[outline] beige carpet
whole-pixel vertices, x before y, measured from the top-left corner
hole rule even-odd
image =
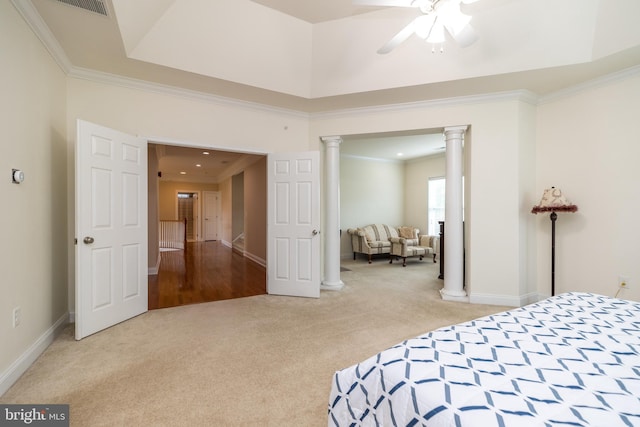
[[[474,305],[441,301],[438,291],[443,283],[437,279],[438,265],[426,260],[410,259],[405,267],[380,258],[370,265],[363,259],[344,261],[342,266],[351,270],[340,273],[346,287],[340,291],[322,291],[319,300],[265,295],[151,311],[78,342],[74,341],[72,324],[0,400],[4,403],[70,404],[71,426],[327,426],[327,406],[333,372],[351,365],[403,340],[443,326],[501,311],[506,307]]]

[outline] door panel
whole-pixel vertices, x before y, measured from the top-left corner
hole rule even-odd
[[[279,153],[269,155],[268,164],[268,236],[268,273],[267,292],[271,294],[312,297],[319,297],[320,275],[319,201],[319,152],[306,152],[304,153]]]
[[[204,240],[218,240],[219,203],[219,192],[205,191],[203,196],[204,200]]]
[[[76,339],[82,338],[147,311],[147,172],[146,141],[105,127],[77,120],[76,167]]]
[[[112,304],[112,297],[113,293],[111,276],[112,256],[112,252],[111,248],[103,248],[92,251],[92,285],[93,301],[92,310],[97,310]]]

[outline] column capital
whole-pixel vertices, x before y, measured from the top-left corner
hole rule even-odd
[[[459,126],[455,126],[445,127],[443,132],[447,140],[450,137],[454,137],[457,135],[463,135],[466,131],[468,127],[467,125],[463,125]]]
[[[342,136],[323,136],[325,137],[321,137],[322,142],[326,144],[327,145],[338,145],[342,143],[343,141],[341,137]]]

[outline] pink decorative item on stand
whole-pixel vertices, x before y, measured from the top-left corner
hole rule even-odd
[[[570,203],[563,195],[561,190],[552,186],[551,188],[545,190],[539,204],[533,207],[531,212],[535,214],[546,212],[551,212],[550,217],[552,224],[552,244],[551,267],[551,295],[555,296],[555,223],[557,219],[557,212],[566,212],[573,213],[577,212],[578,208],[576,205]]]

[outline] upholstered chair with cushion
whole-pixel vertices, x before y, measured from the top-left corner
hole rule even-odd
[[[440,256],[440,236],[436,235],[419,235],[419,246],[431,248],[433,253],[433,262],[435,263],[437,258],[438,260]]]
[[[398,237],[398,231],[393,227],[383,224],[371,224],[363,227],[355,228],[351,228],[347,230],[351,238],[353,253],[353,258],[355,261],[357,253],[362,253],[367,255],[369,264],[372,262],[372,255],[379,254],[390,254],[391,246],[390,238]]]
[[[402,226],[399,230],[399,237],[390,239],[391,241],[390,263],[393,263],[393,259],[398,257],[403,259],[403,267],[406,266],[406,259],[409,257],[418,256],[421,261],[424,256],[433,256],[433,261],[436,262],[435,258],[436,254],[436,247],[438,243],[438,237],[425,235],[419,237],[419,230],[415,228],[407,227],[411,230],[405,230],[401,231]]]

